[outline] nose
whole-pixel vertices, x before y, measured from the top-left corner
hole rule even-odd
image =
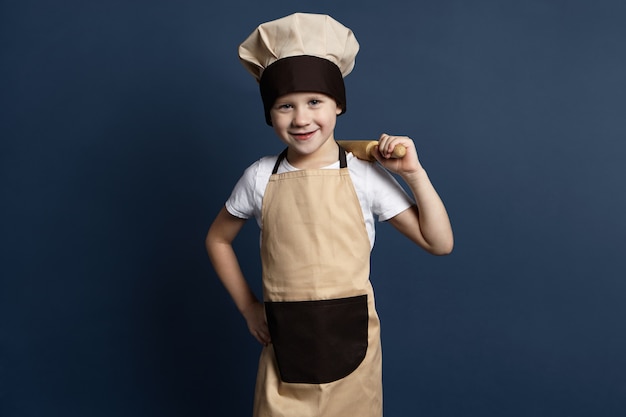
[[[311,123],[311,118],[309,110],[305,108],[299,107],[295,109],[293,114],[292,125],[295,127],[299,127],[306,126]]]

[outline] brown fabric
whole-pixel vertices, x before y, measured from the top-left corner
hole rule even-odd
[[[307,55],[284,58],[279,60],[270,65],[264,72],[260,80],[260,90],[265,112],[266,123],[272,126],[270,112],[277,98],[289,93],[300,92],[316,92],[325,94],[333,98],[344,114],[346,110],[346,96],[344,82],[339,68],[335,64],[325,59]]]
[[[328,300],[293,302],[266,302],[267,319],[282,381],[292,383],[322,384],[332,382],[345,377],[354,371],[365,358],[368,344],[368,314],[367,295]]]

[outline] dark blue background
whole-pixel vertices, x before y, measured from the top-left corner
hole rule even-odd
[[[409,135],[416,140],[423,163],[447,205],[455,229],[456,245],[453,255],[438,259],[418,250],[386,224],[380,225],[373,257],[373,278],[383,325],[385,406],[387,416],[551,416],[626,416],[626,296],[624,158],[626,154],[626,3],[620,0],[572,1],[305,1],[295,4],[276,1],[39,1],[0,1],[1,90],[0,207],[0,416],[248,416],[259,349],[211,268],[202,244],[206,230],[244,168],[257,158],[283,148],[265,124],[256,84],[239,63],[235,48],[259,23],[299,11],[329,13],[354,31],[362,46],[354,73],[347,78],[349,111],[339,119],[337,138],[374,138],[383,132]],[[258,291],[259,269],[257,226],[250,221],[236,243],[245,272]]]

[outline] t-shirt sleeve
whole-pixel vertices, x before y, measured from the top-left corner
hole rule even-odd
[[[371,178],[371,184],[367,189],[372,194],[371,198],[372,204],[372,210],[378,217],[378,221],[387,221],[412,206],[414,202],[404,189],[388,170],[377,164],[371,164],[372,169],[370,174]]]
[[[255,212],[256,182],[257,174],[259,167],[259,162],[257,161],[246,169],[241,177],[236,184],[232,191],[230,196],[226,202],[225,207],[228,212],[234,216],[244,219],[248,219],[254,216]]]

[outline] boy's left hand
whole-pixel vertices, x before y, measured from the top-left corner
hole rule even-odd
[[[411,138],[404,136],[393,136],[386,134],[382,134],[379,139],[379,144],[374,150],[373,154],[377,161],[388,170],[401,176],[410,175],[419,171],[422,167],[419,161],[414,142]],[[403,145],[406,149],[406,153],[404,157],[400,158],[391,158],[393,150],[397,145]]]

